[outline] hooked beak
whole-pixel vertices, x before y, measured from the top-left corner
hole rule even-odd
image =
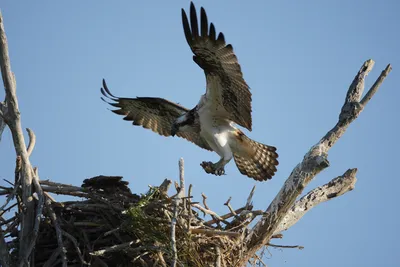
[[[172,124],[171,131],[171,136],[173,136],[174,137],[178,131],[178,128],[176,124],[174,124],[176,123]]]

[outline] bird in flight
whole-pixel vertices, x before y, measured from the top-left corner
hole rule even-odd
[[[223,33],[217,34],[214,24],[209,22],[204,8],[200,8],[200,23],[199,25],[195,6],[191,1],[189,18],[182,8],[182,22],[186,40],[194,55],[192,60],[204,70],[206,81],[206,93],[201,96],[197,105],[192,109],[188,109],[180,105],[161,98],[148,97],[126,98],[113,96],[104,80],[101,92],[109,100],[101,99],[118,109],[112,112],[125,116],[123,120],[132,121],[134,125],[138,125],[151,130],[163,136],[177,136],[185,139],[204,149],[217,152],[221,159],[215,163],[205,161],[200,164],[206,172],[215,175],[225,175],[225,166],[233,158],[239,170],[242,174],[259,181],[270,180],[277,170],[278,158],[275,147],[259,143],[246,136],[237,126],[241,126],[251,131],[252,127],[251,106],[252,96],[249,87],[243,77],[240,65],[231,45],[226,43]]]

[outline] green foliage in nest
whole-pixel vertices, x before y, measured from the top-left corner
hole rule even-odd
[[[147,194],[142,194],[140,199],[137,204],[127,210],[126,214],[130,218],[125,222],[124,230],[128,232],[140,241],[140,246],[158,247],[163,251],[165,262],[169,263],[172,257],[171,238],[171,219],[173,216],[173,200],[162,194],[161,194],[158,187],[151,187]],[[183,214],[179,214],[176,227],[176,241],[179,262],[184,266],[204,266],[198,251],[200,247],[195,241],[193,236],[187,232],[185,226],[179,223],[179,217]]]
[[[161,206],[156,203],[161,203],[159,191],[157,187],[152,187],[146,194],[142,194],[140,201],[134,206],[127,210],[130,220],[127,221],[125,230],[132,234],[144,244],[151,245],[164,245],[165,249],[169,247],[169,222],[167,218],[163,219]]]

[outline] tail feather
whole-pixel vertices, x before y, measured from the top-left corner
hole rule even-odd
[[[238,137],[239,140],[246,149],[251,153],[245,153],[248,155],[245,155],[238,153],[233,154],[235,162],[239,170],[242,174],[254,179],[258,181],[264,181],[272,178],[277,170],[276,166],[280,163],[277,161],[278,155],[275,147],[262,144],[250,139],[242,133]]]

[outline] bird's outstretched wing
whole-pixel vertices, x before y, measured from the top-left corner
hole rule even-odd
[[[207,100],[213,101],[215,105],[221,105],[225,109],[224,116],[251,131],[252,127],[251,108],[251,94],[250,89],[243,78],[240,65],[231,45],[225,43],[225,39],[223,33],[216,35],[216,31],[212,22],[209,27],[207,16],[204,8],[201,8],[200,15],[200,28],[199,28],[195,6],[191,2],[190,9],[190,26],[187,15],[182,8],[182,19],[185,36],[188,43],[191,49],[194,54],[193,59],[205,72],[207,83],[207,93],[206,91]]]
[[[171,128],[175,119],[189,111],[188,109],[177,104],[161,98],[144,97],[130,98],[121,98],[113,95],[108,88],[104,78],[103,80],[103,87],[101,91],[104,96],[113,102],[108,101],[102,97],[101,99],[112,106],[119,108],[119,109],[111,111],[117,114],[126,116],[122,119],[129,121],[133,121],[133,125],[137,125],[152,130],[152,131],[164,136],[171,136]],[[178,131],[177,136],[184,138],[204,149],[212,150],[204,139],[198,133],[194,132],[187,133]]]

